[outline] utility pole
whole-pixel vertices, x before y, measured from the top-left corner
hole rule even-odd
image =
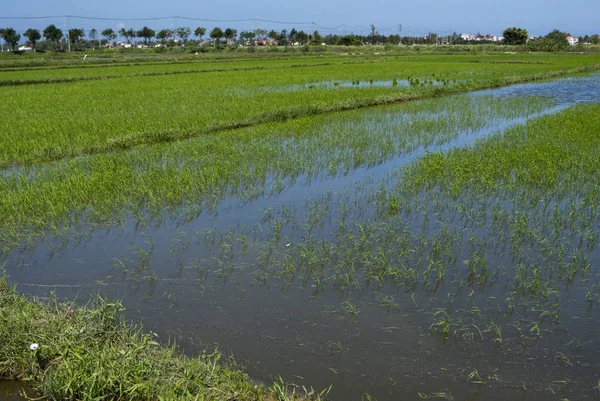
[[[70,25],[69,16],[67,16],[67,36],[68,52],[72,51],[71,50],[70,37]]]
[[[399,24],[399,37],[400,41],[399,44],[402,44],[402,24]]]
[[[342,27],[342,33],[343,35],[341,36],[346,36],[346,24],[343,24]],[[362,33],[361,31],[361,35],[362,37]]]

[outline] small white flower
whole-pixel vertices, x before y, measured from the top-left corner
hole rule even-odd
[[[291,246],[291,243],[287,243],[289,244],[286,244],[286,248],[287,247]]]
[[[36,343],[34,343],[30,345],[30,350],[34,351],[38,349],[39,345]]]

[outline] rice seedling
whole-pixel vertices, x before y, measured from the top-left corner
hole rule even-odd
[[[294,67],[294,74],[290,75],[286,68],[274,69],[270,74],[260,69],[212,72],[209,79],[199,79],[193,74],[185,74],[141,77],[131,76],[113,80],[87,81],[33,87],[27,86],[6,86],[2,88],[5,100],[0,107],[0,113],[11,115],[13,119],[0,121],[0,165],[7,166],[27,164],[131,148],[136,146],[195,137],[237,127],[251,126],[266,122],[279,121],[329,112],[430,97],[562,75],[596,68],[591,59],[582,59],[581,65],[575,66],[571,63],[559,63],[548,66],[515,65],[514,70],[499,69],[490,74],[489,68],[479,70],[482,80],[474,79],[478,72],[466,79],[444,87],[432,85],[405,88],[376,86],[340,88],[333,91],[317,87],[309,93],[305,91],[260,91],[266,87],[276,87],[317,82],[334,77],[340,79],[361,76],[392,80],[397,75],[398,65],[395,61],[382,60],[375,69],[371,64],[336,64],[314,67]],[[461,63],[430,63],[418,61],[411,66],[405,65],[404,69],[411,68],[425,76],[443,72],[449,76],[464,74]],[[63,98],[62,109],[56,111],[49,99]],[[30,119],[30,104],[36,104],[36,119]],[[25,139],[22,132],[29,133]]]

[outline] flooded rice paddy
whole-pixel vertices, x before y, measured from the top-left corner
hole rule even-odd
[[[254,129],[264,134],[260,142],[247,144],[249,151],[263,151],[265,160],[225,166],[231,175],[208,199],[199,196],[148,217],[148,210],[131,212],[131,205],[120,205],[129,212],[115,223],[90,224],[87,220],[72,222],[60,233],[5,250],[4,264],[10,279],[25,293],[45,297],[53,290],[61,298],[84,300],[95,294],[123,299],[129,317],[140,321],[164,341],[175,339],[184,352],[192,354],[216,347],[242,361],[251,377],[267,381],[279,374],[287,381],[320,389],[333,385],[329,399],[404,399],[506,400],[595,399],[600,381],[598,233],[596,206],[585,202],[589,193],[565,189],[554,192],[518,186],[461,187],[458,194],[443,181],[420,185],[416,162],[436,152],[446,154],[458,148],[471,148],[481,140],[528,127],[541,117],[551,116],[573,106],[600,101],[600,74],[520,85],[443,98],[319,117],[318,124],[287,123]],[[176,146],[195,146],[197,138],[157,152],[149,159],[165,169],[184,170],[194,163],[177,151]],[[32,181],[43,182],[46,176],[43,168],[5,170],[4,178],[28,173]],[[131,159],[132,168],[147,169],[148,160]],[[84,159],[76,168],[91,168]]]

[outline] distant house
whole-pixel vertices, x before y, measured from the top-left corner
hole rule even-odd
[[[576,37],[571,36],[567,36],[567,40],[569,44],[573,46],[579,43],[579,39]]]
[[[31,47],[27,46],[21,46],[17,49],[20,51],[31,51],[32,49]]]

